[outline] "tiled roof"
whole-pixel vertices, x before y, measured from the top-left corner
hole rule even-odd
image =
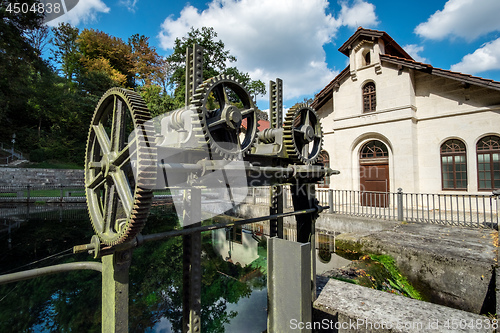
[[[267,120],[259,119],[257,123],[258,125],[258,127],[257,127],[259,131],[270,128],[270,122]],[[247,129],[247,118],[245,118],[242,120],[242,124],[241,124],[243,128]]]
[[[410,60],[386,54],[381,54],[380,57],[381,61],[384,61],[395,64],[400,65],[417,70],[431,74],[456,80],[474,85],[486,87],[497,90],[500,90],[500,82],[471,75],[433,67],[432,65],[418,62],[413,60]]]
[[[401,57],[409,59],[413,59],[400,45],[385,32],[383,31],[367,29],[359,27],[355,33],[338,49],[340,52],[348,56],[349,56],[349,50],[352,46],[359,38],[366,39],[381,38],[384,42],[386,53],[396,54]]]
[[[381,61],[383,61],[403,66],[434,75],[456,80],[462,82],[478,86],[486,87],[491,89],[500,90],[500,82],[480,77],[453,71],[437,68],[429,64],[418,62],[412,59],[405,58],[387,54],[380,54]],[[339,74],[324,88],[317,94],[311,106],[317,110],[328,101],[335,86],[339,84],[344,77],[349,74],[350,67],[348,66]]]
[[[259,121],[258,119],[258,130],[261,131],[265,129],[271,128],[270,127],[270,122],[267,120],[260,119]]]
[[[340,84],[339,82],[350,73],[350,66],[347,66],[344,70],[337,75],[331,82],[316,95],[314,100],[311,104],[311,107],[317,110],[327,102],[330,95],[335,86],[335,85]]]

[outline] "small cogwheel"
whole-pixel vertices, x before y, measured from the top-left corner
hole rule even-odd
[[[318,160],[322,146],[322,128],[318,117],[313,108],[306,104],[298,104],[290,109],[286,115],[284,125],[284,141],[286,150],[288,157],[295,161],[308,165],[313,164]]]
[[[214,152],[227,159],[233,159],[244,156],[249,150],[255,142],[257,130],[257,116],[256,109],[251,97],[243,85],[231,76],[223,75],[219,75],[203,82],[197,89],[192,99],[192,105],[196,108],[198,117],[200,121],[204,138],[203,143],[208,142],[211,152]]]

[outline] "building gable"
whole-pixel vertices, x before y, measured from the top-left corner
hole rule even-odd
[[[332,103],[333,92],[338,90],[346,77],[350,76],[353,81],[358,80],[358,70],[362,70],[372,66],[376,74],[381,74],[383,67],[397,68],[401,72],[404,70],[412,70],[457,81],[465,87],[472,85],[495,90],[500,90],[500,82],[495,81],[474,76],[433,67],[432,65],[414,61],[387,33],[381,31],[366,29],[360,27],[339,49],[340,52],[350,57],[350,64],[322,90],[316,96],[311,106],[321,113],[321,109],[328,103]]]

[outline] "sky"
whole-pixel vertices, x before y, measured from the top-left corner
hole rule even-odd
[[[48,26],[54,26],[61,22],[69,23],[81,29],[97,29],[127,41],[133,34],[145,35],[161,56],[171,55],[174,39],[184,37],[191,28],[213,27],[227,48],[238,60],[230,66],[236,66],[241,71],[249,73],[252,79],[259,79],[268,85],[269,80],[283,79],[284,107],[288,108],[307,98],[312,98],[348,65],[348,58],[337,50],[360,27],[385,31],[416,60],[440,68],[475,75],[500,82],[500,0],[407,0],[398,2],[386,0],[343,0],[337,1],[315,0],[195,0],[187,2],[167,0],[80,0],[72,10],[55,20],[48,22]],[[256,105],[263,110],[268,109],[268,96],[259,96]]]

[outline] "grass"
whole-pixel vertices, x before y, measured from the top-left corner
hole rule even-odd
[[[30,190],[30,197],[60,197],[61,193],[61,190],[56,188],[57,189],[39,190]],[[73,190],[69,188],[63,188],[63,196],[66,196],[66,192],[71,192],[71,197],[78,197],[85,196],[85,191],[82,189],[77,189]],[[13,192],[0,193],[0,197],[17,197],[17,191]],[[27,190],[20,190],[22,193],[21,197],[27,197]]]
[[[37,163],[30,163],[23,166],[23,167],[28,168],[34,168],[53,169],[82,169],[84,168],[80,165],[76,163],[72,162],[64,162],[53,160],[48,160],[50,161],[45,161]]]
[[[358,252],[352,251],[346,253],[352,257],[355,253],[358,258],[351,258],[352,262],[348,267],[339,271],[339,273],[333,275],[331,278],[342,281],[359,285],[365,287],[379,290],[408,297],[419,300],[425,300],[421,295],[400,272],[393,258],[388,255],[380,255],[370,254],[364,255]]]
[[[153,194],[156,195],[171,195],[171,194],[170,190],[166,189],[168,190],[164,190],[154,191]]]

